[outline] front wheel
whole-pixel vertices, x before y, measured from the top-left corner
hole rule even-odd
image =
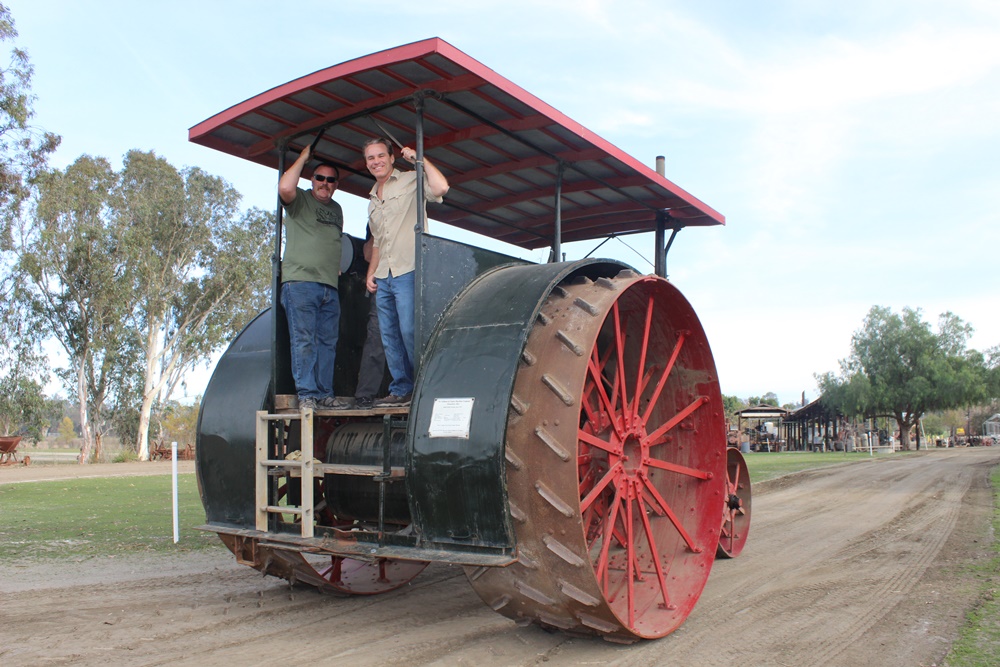
[[[725,486],[725,434],[720,391],[711,352],[697,317],[685,299],[665,280],[624,271],[615,277],[560,285],[548,296],[528,337],[514,385],[505,443],[507,488],[517,543],[518,562],[507,568],[468,569],[471,584],[489,606],[516,620],[624,641],[664,636],[678,627],[689,614],[705,585],[719,539],[719,511]]]

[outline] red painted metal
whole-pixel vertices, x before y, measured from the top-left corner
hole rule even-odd
[[[751,516],[751,484],[748,469],[744,458],[738,448],[728,447],[727,454],[726,489],[723,510],[722,527],[716,556],[724,558],[734,558],[742,552],[748,538]]]

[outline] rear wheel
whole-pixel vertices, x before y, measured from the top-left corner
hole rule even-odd
[[[744,458],[738,449],[730,447],[727,451],[726,491],[723,506],[722,528],[717,553],[717,557],[734,558],[740,554],[748,538],[751,508],[751,485],[748,469]]]
[[[472,585],[489,606],[514,619],[623,641],[660,637],[677,628],[690,613],[707,580],[720,534],[718,508],[723,502],[725,453],[721,396],[709,345],[689,303],[667,281],[626,271],[615,277],[561,285],[547,298],[529,336],[515,381],[506,434],[507,487],[517,542],[518,562],[510,567],[469,569]]]

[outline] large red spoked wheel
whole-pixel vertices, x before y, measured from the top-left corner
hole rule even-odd
[[[558,286],[546,300],[528,338],[516,379],[506,431],[507,487],[517,540],[518,562],[508,567],[467,570],[473,586],[490,607],[516,620],[623,641],[661,637],[676,629],[690,613],[708,578],[719,539],[719,511],[725,486],[725,434],[720,392],[712,356],[702,328],[689,304],[668,281],[625,271],[615,277]]]
[[[723,506],[722,528],[717,553],[717,557],[734,558],[740,554],[748,538],[751,514],[751,484],[748,469],[744,458],[738,449],[729,447],[727,453],[726,491]]]

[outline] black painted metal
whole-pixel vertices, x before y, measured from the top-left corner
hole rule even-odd
[[[256,317],[233,341],[220,359],[204,393],[198,420],[196,443],[196,466],[202,500],[209,524],[246,528],[254,528],[254,468],[256,410],[266,409],[270,397],[272,310],[268,309]]]
[[[561,216],[562,202],[562,190],[563,180],[566,164],[562,159],[558,163],[556,186],[554,200],[555,215],[554,226],[554,231],[552,243],[552,261],[557,262],[563,260],[561,248],[562,238],[562,220]]]
[[[658,211],[656,218],[656,227],[654,237],[654,274],[660,277],[665,277],[665,250],[664,246],[665,236],[665,221],[666,215],[664,211]]]
[[[420,358],[438,321],[452,299],[477,276],[495,267],[508,264],[528,265],[526,261],[488,250],[424,233],[421,237],[419,251],[421,272],[417,281],[417,313],[421,314],[416,332],[416,353]]]
[[[400,480],[392,483],[369,477],[327,474],[325,478],[324,493],[328,506],[338,519],[406,525],[410,522],[409,511],[405,487]],[[388,429],[389,439],[385,438],[383,424],[377,422],[348,424],[339,427],[331,434],[327,447],[327,463],[362,465],[383,465],[383,475],[387,477],[391,466],[403,467],[406,456],[406,435],[405,426]],[[383,463],[386,450],[390,456]]]
[[[481,275],[453,300],[436,327],[425,352],[410,413],[410,455],[407,465],[407,482],[413,519],[423,547],[445,549],[455,547],[509,550],[515,546],[509,517],[504,468],[504,437],[514,378],[525,341],[545,298],[556,285],[575,274],[592,278],[616,276],[627,265],[605,261],[584,260],[576,262],[500,267]],[[469,439],[430,437],[429,430],[435,400],[451,398],[474,398]]]
[[[268,407],[274,407],[274,393],[294,393],[295,389],[291,374],[290,362],[282,363],[289,350],[290,343],[287,328],[287,320],[280,304],[282,232],[283,224],[283,207],[279,194],[276,198],[275,224],[272,255],[271,298],[272,309],[276,316],[272,318],[272,350],[285,349],[285,355],[277,354],[273,355],[271,361],[271,382],[272,392],[269,397]],[[278,178],[284,173],[286,165],[285,154],[283,150],[278,155]]]

